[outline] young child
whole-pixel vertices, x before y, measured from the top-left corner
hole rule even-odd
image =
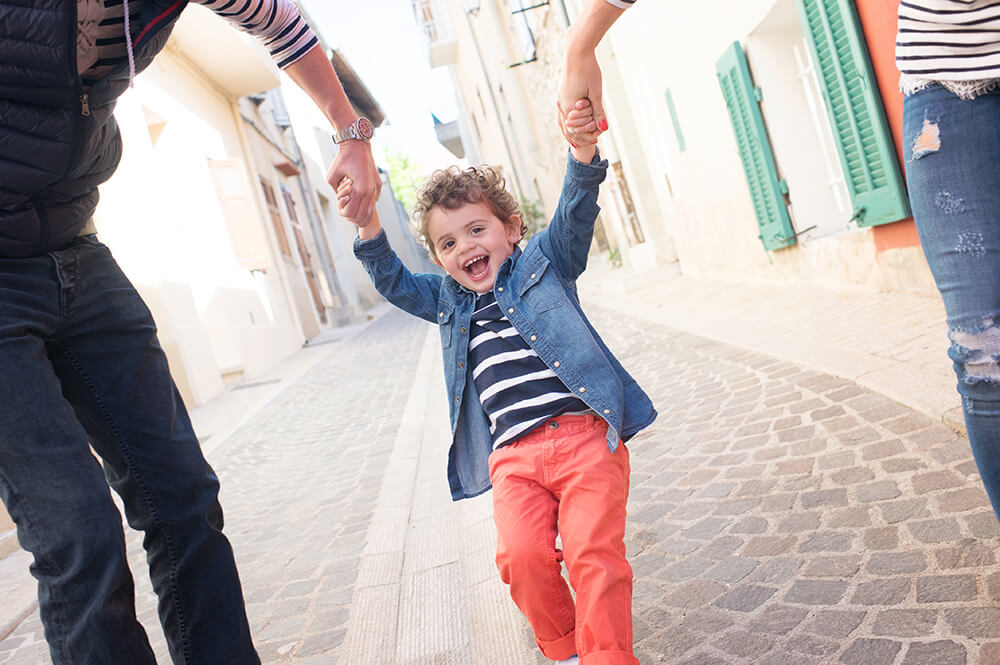
[[[516,200],[505,190],[502,175],[488,167],[436,171],[418,195],[414,217],[431,256],[448,276],[410,273],[392,251],[377,219],[360,228],[354,251],[382,295],[401,309],[439,325],[453,437],[447,465],[453,500],[475,496],[493,488],[494,517],[498,532],[496,563],[515,603],[528,619],[544,656],[560,662],[587,665],[639,665],[632,648],[632,572],[623,545],[629,478],[629,455],[624,443],[656,418],[652,402],[606,347],[579,307],[575,281],[585,268],[597,214],[597,194],[609,164],[597,157],[594,145],[572,148],[558,209],[547,228],[533,236],[521,251],[522,222]],[[337,190],[341,207],[349,200],[351,184],[345,180]],[[575,603],[560,570],[564,560],[576,595]],[[562,550],[556,548],[556,535],[561,536]]]

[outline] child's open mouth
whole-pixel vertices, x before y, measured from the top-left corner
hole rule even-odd
[[[489,261],[489,256],[483,255],[466,262],[463,268],[468,275],[474,280],[482,279],[488,273]]]

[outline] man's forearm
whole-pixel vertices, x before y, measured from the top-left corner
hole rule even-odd
[[[336,131],[346,128],[358,117],[348,99],[330,61],[321,47],[317,45],[304,56],[284,70],[298,86],[303,89],[323,112]]]

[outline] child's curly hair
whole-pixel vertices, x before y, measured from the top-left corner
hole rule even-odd
[[[473,166],[463,170],[456,166],[452,166],[446,169],[435,171],[418,192],[413,211],[416,233],[433,257],[437,258],[433,244],[427,234],[427,227],[429,216],[433,208],[440,207],[450,211],[469,203],[486,203],[494,215],[507,225],[513,216],[521,214],[520,205],[514,197],[505,187],[504,177],[498,168],[487,166]],[[523,236],[525,229],[521,220],[521,231]]]

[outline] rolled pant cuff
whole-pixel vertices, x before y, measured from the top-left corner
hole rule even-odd
[[[605,651],[599,651],[581,655],[580,660],[580,665],[639,665],[639,662],[632,653],[623,651],[616,651],[609,650]]]
[[[545,656],[551,660],[564,660],[569,658],[578,653],[575,641],[575,629],[564,636],[556,640],[546,642],[536,641],[537,645]]]

